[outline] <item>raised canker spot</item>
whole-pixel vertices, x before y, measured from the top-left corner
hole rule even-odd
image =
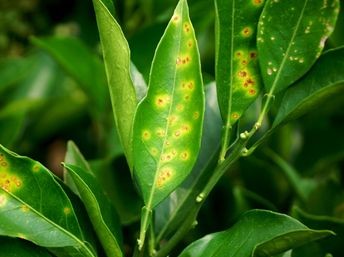
[[[160,106],[161,105],[163,104],[163,101],[160,97],[157,102]]]
[[[247,64],[247,61],[245,60],[244,59],[241,63],[243,66]]]
[[[1,164],[4,168],[5,167],[8,165],[6,162],[2,162]]]
[[[64,211],[67,215],[68,214],[70,213],[70,209],[69,208],[65,208]]]
[[[146,137],[148,137],[148,133],[146,133],[148,132],[144,133],[144,137],[148,138]]]
[[[196,112],[194,116],[197,118],[199,114]]]
[[[180,134],[180,131],[175,131],[174,135],[177,136],[181,135]]]
[[[193,83],[191,81],[188,85],[188,87],[190,90],[193,89]]]
[[[257,53],[255,52],[251,52],[250,55],[251,60],[252,59],[256,57],[257,55]]]
[[[188,155],[186,155],[188,154],[184,152],[181,157],[184,159],[186,159]]]
[[[188,131],[189,129],[189,127],[185,125],[181,128],[184,130]]]
[[[168,141],[167,140],[166,145],[170,145],[170,142]]]
[[[253,0],[253,3],[256,4],[261,4],[262,2],[262,0]]]
[[[177,107],[178,110],[181,110],[182,108],[181,104],[180,106],[179,104]]]
[[[232,116],[234,119],[238,118],[238,114],[234,113]]]
[[[176,14],[175,16],[174,14],[173,19],[175,22],[179,21],[179,18]]]
[[[176,153],[175,149],[174,151],[173,149],[172,154],[175,155]]]
[[[256,92],[256,90],[252,89],[250,89],[249,92],[250,95],[254,95]]]
[[[250,35],[251,33],[250,29],[249,28],[245,28],[243,31],[243,34],[246,35]]]
[[[190,29],[189,28],[187,24],[184,25],[185,28],[185,32],[188,33]]]
[[[38,165],[34,165],[33,169],[34,171],[38,171],[39,170],[39,166]]]
[[[193,42],[191,41],[190,42],[189,40],[188,45],[190,48],[193,44]]]
[[[189,56],[188,58],[187,56],[186,61],[189,62],[190,60]]]
[[[304,61],[302,57],[299,61],[300,63],[304,63],[302,62]]]
[[[244,77],[248,74],[244,71],[240,71],[238,74],[239,76]]]
[[[178,58],[176,60],[176,64],[179,65],[183,62]]]

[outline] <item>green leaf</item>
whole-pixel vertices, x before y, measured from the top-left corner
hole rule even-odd
[[[276,117],[270,130],[255,145],[259,145],[261,141],[262,141],[273,133],[282,126],[291,121],[300,117],[310,111],[318,107],[332,98],[344,92],[344,62],[342,57],[344,54],[344,47],[339,48],[327,51],[323,54],[308,73],[291,87],[287,89],[282,101]]]
[[[77,81],[87,94],[91,100],[92,104],[96,106],[99,112],[103,112],[107,102],[108,96],[104,65],[99,57],[91,52],[89,48],[81,41],[75,38],[61,37],[52,37],[39,39],[31,36],[31,41],[36,45],[49,53],[71,77]]]
[[[43,248],[36,245],[25,240],[2,236],[0,236],[0,243],[1,255],[5,256],[18,257],[51,257],[51,255]]]
[[[178,257],[195,256],[225,256],[258,257],[273,256],[300,245],[332,235],[332,231],[317,231],[309,229],[305,226],[287,215],[275,213],[270,211],[256,210],[252,210],[244,214],[233,227],[228,230],[211,234],[191,244]]]
[[[147,95],[139,105],[135,116],[132,145],[135,170],[142,190],[144,201],[148,209],[154,208],[174,190],[189,174],[196,160],[200,146],[204,109],[204,96],[203,85],[200,70],[200,64],[197,43],[188,13],[188,8],[185,0],[181,0],[178,5],[172,18],[157,48],[152,66],[151,75]]]
[[[217,163],[218,153],[220,145],[220,131],[223,124],[221,119],[217,101],[215,82],[205,86],[205,104],[204,125],[203,127],[201,147],[196,163],[189,175],[177,189],[155,208],[155,232],[160,235],[157,238],[157,243],[168,235],[173,231],[179,228],[194,205],[196,197],[200,194],[211,175]]]
[[[63,164],[63,165],[71,176],[75,184],[84,203],[95,231],[105,251],[108,256],[123,256],[123,254],[120,246],[122,243],[122,235],[120,219],[115,209],[103,191],[99,183],[93,175],[78,166],[69,164]]]
[[[216,12],[216,81],[219,103],[221,114],[224,124],[228,127],[234,124],[257,97],[263,87],[260,70],[258,63],[256,44],[256,38],[257,30],[255,24],[257,24],[260,14],[264,5],[264,0],[258,1],[234,0],[230,1],[226,0],[215,0]]]
[[[128,164],[132,174],[133,168],[132,155],[130,146],[133,120],[137,104],[137,98],[134,85],[130,75],[130,52],[128,44],[119,25],[101,0],[93,0],[102,47],[107,77],[115,120],[118,132],[120,138],[124,153],[127,159]]]
[[[331,98],[344,92],[344,62],[343,58],[344,54],[344,46],[336,49],[327,51],[322,55],[308,74],[294,85],[286,91],[279,110],[272,126],[272,128],[283,125],[297,118],[314,109],[323,103],[325,103]]]
[[[55,180],[52,175],[45,167],[29,158],[20,156],[6,149],[0,145],[0,187],[0,235],[24,238],[36,244],[47,248],[53,253],[64,252],[66,256],[87,256],[91,257],[95,256],[93,250],[88,247],[84,240],[76,217],[72,206],[66,194]]]
[[[337,20],[339,4],[339,0],[328,0],[324,1],[312,0],[291,0],[281,1],[276,0],[267,2],[261,15],[258,25],[258,40],[257,44],[259,61],[266,90],[272,95],[286,88],[304,75],[312,66],[323,50],[326,40],[332,32]]]
[[[319,253],[323,253],[322,257],[326,253],[330,253],[336,256],[341,256],[344,250],[343,244],[344,238],[344,219],[340,219],[327,216],[318,216],[309,214],[303,211],[299,208],[295,206],[293,209],[293,217],[297,218],[301,222],[308,226],[309,228],[314,229],[326,229],[331,230],[336,233],[336,237],[331,238],[331,240],[325,239],[315,242],[311,245],[306,245],[297,249],[293,250],[293,256],[299,256],[301,257],[303,252],[310,252],[312,251],[310,247],[313,247],[318,250]]]

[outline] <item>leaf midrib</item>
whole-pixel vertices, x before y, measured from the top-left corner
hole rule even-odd
[[[287,50],[280,66],[280,68],[279,68],[272,86],[270,90],[269,95],[272,96],[277,83],[279,80],[280,75],[285,63],[288,58],[292,43],[293,42],[294,42],[295,37],[300,25],[306,6],[308,2],[308,0],[305,0],[305,2],[299,18],[294,31],[291,39],[288,46]]]
[[[38,216],[42,219],[49,223],[53,226],[73,239],[91,255],[89,256],[94,256],[92,252],[86,246],[82,241],[74,235],[65,229],[49,219],[35,209],[30,205],[23,201],[15,195],[9,192],[6,193],[10,195],[13,197],[13,198],[25,206],[26,206],[31,210]],[[71,246],[73,246],[72,244]]]

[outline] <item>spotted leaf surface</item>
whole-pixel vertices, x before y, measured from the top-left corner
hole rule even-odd
[[[45,167],[29,158],[19,156],[11,152],[0,145],[0,235],[7,235],[13,237],[23,238],[41,246],[46,247],[53,253],[63,252],[67,256],[94,256],[94,251],[86,245],[71,203],[65,193],[59,185],[54,179],[52,175]]]
[[[339,10],[339,0],[270,0],[266,4],[261,15],[258,25],[257,45],[260,65],[265,86],[268,92],[274,94],[286,88],[305,74],[312,66],[316,60],[320,56],[325,44],[326,39],[330,36],[336,23]]]
[[[86,209],[92,223],[94,229],[108,257],[116,257],[123,256],[122,251],[120,246],[122,243],[123,238],[121,229],[121,225],[119,217],[113,205],[103,191],[95,176],[78,166],[70,164],[63,164],[67,171],[69,173],[75,184],[83,202],[84,202]]]
[[[216,81],[220,111],[224,124],[228,126],[232,125],[241,117],[244,112],[258,96],[263,86],[258,62],[256,45],[257,23],[264,4],[264,0],[230,0],[216,0]]]
[[[132,146],[134,165],[142,191],[145,203],[148,209],[152,209],[170,194],[189,174],[197,158],[200,146],[204,109],[204,94],[200,68],[199,54],[193,27],[189,18],[186,0],[181,0],[178,5],[157,48],[153,62],[147,95],[139,105],[136,113],[134,122]]]

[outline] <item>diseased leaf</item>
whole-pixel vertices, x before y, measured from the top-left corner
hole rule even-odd
[[[100,185],[94,176],[90,173],[75,165],[67,164],[63,164],[69,173],[73,180],[85,205],[94,229],[107,255],[115,257],[123,255],[120,245],[122,245],[122,235],[120,219],[115,209],[103,191]]]
[[[99,57],[91,52],[83,42],[75,38],[61,37],[52,37],[39,39],[31,36],[31,41],[36,45],[49,53],[71,77],[77,81],[92,101],[92,103],[98,110],[98,112],[103,112],[106,107],[108,96],[104,65]]]
[[[336,49],[325,52],[319,59],[307,75],[286,91],[279,110],[272,126],[273,130],[276,126],[281,126],[301,116],[329,100],[335,96],[344,92],[344,46]]]
[[[14,238],[2,236],[0,236],[0,244],[1,254],[2,256],[21,257],[51,257],[51,256],[45,249],[25,240]]]
[[[262,141],[273,133],[282,126],[291,121],[298,118],[334,97],[344,92],[344,62],[342,56],[344,56],[344,47],[339,48],[327,51],[323,54],[308,73],[291,87],[287,89],[271,129],[253,146],[259,145],[261,141]]]
[[[6,149],[0,145],[0,231],[0,235],[4,235],[23,238],[41,246],[45,247],[54,254],[64,252],[65,256],[87,256],[91,257],[95,256],[93,249],[89,248],[84,240],[78,221],[71,204],[65,193],[59,185],[54,179],[52,175],[45,167],[29,158],[20,156]]]
[[[260,17],[258,25],[258,40],[257,44],[259,61],[266,90],[272,95],[286,88],[303,76],[320,56],[325,44],[326,39],[330,36],[336,23],[339,9],[339,0],[328,0],[324,1],[314,0],[276,0],[267,2]]]
[[[216,81],[220,110],[224,125],[228,127],[234,124],[257,97],[263,87],[260,70],[258,63],[256,44],[256,38],[257,30],[256,25],[260,14],[264,5],[264,0],[259,1],[235,0],[215,0],[216,12]]]
[[[200,194],[211,175],[217,163],[218,154],[220,145],[220,133],[222,124],[216,96],[216,89],[215,82],[205,86],[205,109],[201,148],[196,162],[190,174],[181,185],[160,204],[155,209],[155,230],[158,235],[157,239],[157,243],[168,235],[173,231],[179,228],[194,205],[196,197]]]
[[[188,8],[185,0],[181,0],[178,5],[172,18],[157,48],[152,66],[151,75],[147,95],[139,105],[135,116],[132,145],[135,170],[142,190],[144,201],[148,209],[152,209],[170,194],[189,174],[196,160],[200,146],[204,109],[204,95],[197,44],[193,29],[188,14]]]
[[[260,210],[251,210],[242,215],[241,217],[233,227],[225,231],[215,233],[208,235],[201,239],[196,241],[187,247],[178,257],[184,257],[188,256],[193,257],[209,257],[207,256],[219,257],[223,256],[234,257],[238,256],[245,257],[265,257],[276,255],[290,249],[309,242],[318,239],[333,235],[333,232],[325,230],[321,231],[317,231],[309,229],[298,221],[286,215]]]
[[[117,129],[124,153],[127,159],[128,164],[132,174],[133,168],[132,155],[130,146],[133,120],[137,104],[137,98],[134,85],[130,75],[130,50],[127,42],[120,27],[110,12],[106,7],[101,0],[93,0],[102,47],[106,71],[114,115]]]

